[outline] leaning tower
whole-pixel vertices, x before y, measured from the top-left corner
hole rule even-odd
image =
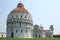
[[[33,22],[31,14],[25,9],[23,4],[22,3],[18,3],[17,7],[11,11],[7,18],[7,23],[6,34],[7,38],[31,38],[32,37],[31,33],[33,32],[31,32],[33,28]]]

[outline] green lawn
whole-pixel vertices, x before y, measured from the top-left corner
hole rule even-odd
[[[60,40],[60,38],[0,38],[0,40]]]

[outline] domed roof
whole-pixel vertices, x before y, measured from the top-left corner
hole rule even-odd
[[[18,3],[17,8],[16,8],[10,12],[13,13],[21,12],[24,13],[29,14],[29,12],[25,9],[23,4],[22,3]]]

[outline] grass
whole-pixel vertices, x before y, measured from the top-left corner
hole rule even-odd
[[[0,38],[0,40],[60,40],[60,38]]]

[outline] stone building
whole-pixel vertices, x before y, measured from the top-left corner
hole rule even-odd
[[[34,25],[33,34],[33,38],[53,38],[53,25],[51,25],[49,30],[44,30],[43,26],[42,25],[38,26],[40,25]]]
[[[43,26],[35,25],[33,25],[33,22],[31,14],[25,9],[23,4],[22,3],[18,3],[17,7],[10,12],[7,18],[7,22],[6,35],[7,38],[47,38],[48,37],[53,38],[53,25],[51,25],[49,30],[44,30]]]
[[[4,32],[0,32],[0,38],[6,38],[6,33]]]
[[[6,36],[9,38],[31,38],[32,36],[31,37],[31,32],[33,28],[33,22],[31,14],[25,9],[23,4],[22,3],[18,3],[17,7],[13,10],[12,10],[8,16],[7,21],[7,32],[6,30],[7,34]]]

